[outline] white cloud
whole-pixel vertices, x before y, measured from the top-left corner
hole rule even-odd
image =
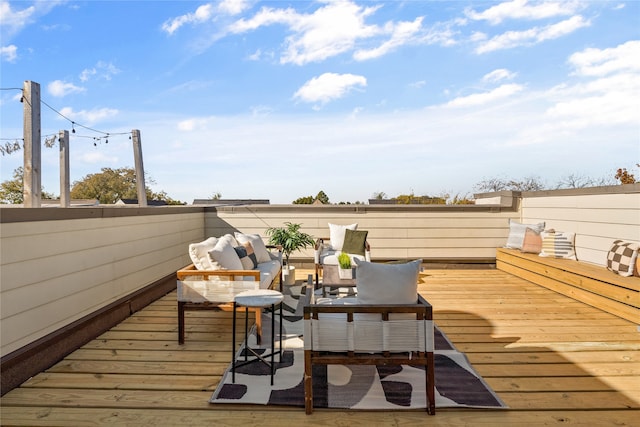
[[[14,62],[17,58],[17,46],[13,45],[8,45],[10,46],[4,46],[0,47],[0,57],[4,60],[8,62]]]
[[[590,25],[590,21],[586,20],[581,16],[574,16],[566,20],[543,27],[535,27],[527,30],[519,31],[509,31],[494,37],[488,40],[482,41],[475,51],[479,54],[505,49],[536,44],[551,39],[555,39],[573,32],[579,29]]]
[[[357,86],[366,87],[367,82],[365,77],[351,74],[324,73],[320,76],[312,79],[308,81],[294,94],[294,98],[300,99],[304,102],[317,102],[323,104],[342,97]]]
[[[14,11],[8,1],[0,1],[0,28],[2,28],[2,38],[3,40],[14,35],[23,29],[27,25],[32,22],[32,18],[36,11],[36,6],[30,6],[24,9],[18,11]]]
[[[373,49],[363,50],[365,49],[359,50],[354,53],[354,59],[361,61],[364,60],[380,57],[401,46],[413,41],[422,28],[423,17],[418,17],[412,22],[400,22],[396,24],[389,24],[385,26],[385,30],[391,33],[390,39],[381,44],[379,47]]]
[[[474,20],[485,20],[494,25],[499,24],[505,20],[512,19],[517,19],[536,20],[560,16],[569,16],[573,14],[582,7],[580,2],[574,0],[568,1],[546,1],[530,4],[528,0],[513,0],[498,4],[487,9],[482,12],[476,12],[470,8],[465,11],[466,16]]]
[[[251,2],[246,0],[222,0],[218,6],[218,10],[228,15],[237,15],[241,13],[247,9],[251,6]]]
[[[0,38],[5,43],[25,28],[35,22],[38,17],[45,15],[55,7],[66,2],[63,0],[59,0],[37,1],[28,7],[20,10],[14,10],[9,2],[4,0],[0,0]],[[16,3],[20,4],[20,2],[13,2]]]
[[[175,18],[165,21],[162,25],[162,30],[171,35],[177,31],[181,27],[186,24],[196,24],[208,21],[212,18],[214,11],[214,5],[210,3],[198,7],[195,12],[179,16]]]
[[[409,84],[409,88],[410,87],[418,89],[423,87],[426,85],[426,81],[425,80],[421,80]]]
[[[122,71],[116,67],[116,66],[109,62],[99,61],[94,67],[85,69],[81,73],[79,77],[81,81],[85,82],[92,78],[96,76],[105,80],[111,80],[113,75],[119,74]]]
[[[60,110],[61,114],[77,123],[90,124],[98,122],[116,116],[119,112],[117,109],[103,108],[91,110],[87,111],[88,110],[75,111],[70,107],[65,107]]]
[[[365,25],[365,18],[374,13],[380,7],[362,7],[350,2],[335,2],[316,10],[313,14],[300,16],[298,20],[292,24],[291,28],[295,33],[285,39],[286,48],[280,60],[282,64],[291,63],[301,65],[311,62],[323,61],[327,58],[352,50],[358,40],[367,38],[380,34],[381,30],[377,26]]]
[[[228,28],[231,33],[242,33],[255,30],[263,26],[278,24],[286,25],[292,33],[284,40],[285,48],[280,59],[281,64],[291,63],[301,65],[311,62],[318,62],[333,56],[353,50],[356,45],[357,41],[366,39],[385,33],[384,30],[374,25],[365,25],[365,19],[377,11],[380,6],[364,7],[348,2],[331,2],[309,14],[300,14],[291,8],[285,9],[277,9],[264,7],[250,19],[240,19]],[[396,31],[403,31],[405,26],[401,24]],[[393,28],[389,27],[388,32],[393,35]]]
[[[525,88],[521,85],[515,84],[506,84],[487,92],[474,94],[462,97],[458,97],[445,105],[449,107],[467,107],[484,105],[502,99],[507,98],[523,90]]]
[[[640,40],[633,40],[620,45],[614,48],[603,49],[589,48],[571,55],[568,62],[576,68],[576,74],[586,76],[603,76],[613,72],[624,71],[629,71],[640,72]]]
[[[491,83],[500,81],[505,80],[511,80],[515,78],[516,74],[506,69],[497,69],[487,74],[481,79],[485,82]]]
[[[47,85],[48,93],[55,97],[63,97],[73,93],[79,93],[87,91],[85,88],[77,86],[72,83],[66,82],[59,80],[55,80]]]
[[[589,48],[570,56],[569,63],[575,67],[574,75],[594,79],[586,81],[582,79],[573,85],[569,84],[554,88],[549,93],[549,97],[554,100],[554,105],[546,111],[548,115],[566,120],[575,127],[584,127],[595,124],[628,124],[637,126],[638,118],[638,99],[640,99],[640,64],[637,59],[640,55],[640,41],[630,41],[613,48],[603,49]]]
[[[198,129],[202,130],[207,128],[208,119],[199,118],[192,118],[180,121],[177,126],[178,130],[190,132]]]
[[[223,0],[217,3],[209,3],[199,6],[194,12],[179,16],[165,21],[162,25],[162,30],[171,35],[183,26],[187,24],[200,24],[209,22],[215,19],[217,15],[221,15],[234,16],[240,14],[251,6],[251,1],[247,0]]]

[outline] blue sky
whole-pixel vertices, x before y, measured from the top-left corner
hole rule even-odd
[[[374,193],[430,195],[471,195],[476,184],[487,178],[518,179],[536,176],[552,187],[568,174],[609,180],[620,166],[638,174],[640,149],[640,1],[270,1],[0,1],[1,44],[1,88],[21,88],[25,79],[40,83],[43,97],[42,118],[43,139],[77,123],[70,148],[72,182],[105,168],[133,167],[133,150],[127,132],[140,129],[146,174],[153,179],[152,189],[186,202],[220,193],[223,198],[266,198],[277,204],[325,191],[332,202],[368,200]],[[0,91],[2,145],[22,138],[22,107],[19,90]],[[59,156],[57,146],[42,149],[44,190],[59,195]],[[8,180],[23,161],[22,151],[1,157],[1,181]]]

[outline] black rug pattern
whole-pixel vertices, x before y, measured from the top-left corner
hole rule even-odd
[[[378,409],[412,409],[425,408],[426,398],[423,367],[409,365],[395,366],[347,365],[331,365],[327,366],[313,366],[314,408],[335,408],[373,410]],[[297,304],[306,290],[304,286],[286,287],[283,317],[283,352],[281,360],[275,355],[276,365],[274,385],[270,386],[270,367],[258,361],[236,368],[236,381],[232,384],[230,367],[226,372],[211,399],[211,403],[228,403],[282,405],[304,407],[304,387],[303,380],[304,366],[302,304]],[[507,407],[473,368],[463,353],[457,351],[441,330],[435,327],[435,373],[436,407],[503,408]],[[263,313],[263,343],[270,343],[270,329],[271,313]],[[254,336],[250,336],[249,345],[270,354],[270,348],[256,346]],[[236,355],[237,360],[245,360],[244,347]],[[279,328],[278,321],[279,317],[276,311],[276,332]]]

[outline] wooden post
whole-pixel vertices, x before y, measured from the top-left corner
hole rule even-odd
[[[23,88],[23,132],[24,140],[23,195],[23,203],[24,207],[41,207],[41,133],[40,84],[32,81],[25,81]]]
[[[138,201],[138,206],[147,206],[147,202],[143,161],[140,131],[136,129],[132,129],[132,137],[133,143],[136,178],[136,182]]]
[[[69,159],[69,132],[66,130],[60,130],[58,136],[60,152],[60,207],[70,207],[70,179],[69,174],[70,170]]]

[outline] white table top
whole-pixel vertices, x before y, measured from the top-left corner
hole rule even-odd
[[[283,294],[275,290],[261,289],[249,290],[236,295],[235,300],[236,304],[248,307],[265,307],[277,304],[283,301]]]
[[[226,281],[218,279],[211,280],[191,280],[177,281],[177,300],[181,302],[202,303],[206,302],[215,303],[231,303],[237,295],[245,291],[254,291],[259,290],[259,281]]]

